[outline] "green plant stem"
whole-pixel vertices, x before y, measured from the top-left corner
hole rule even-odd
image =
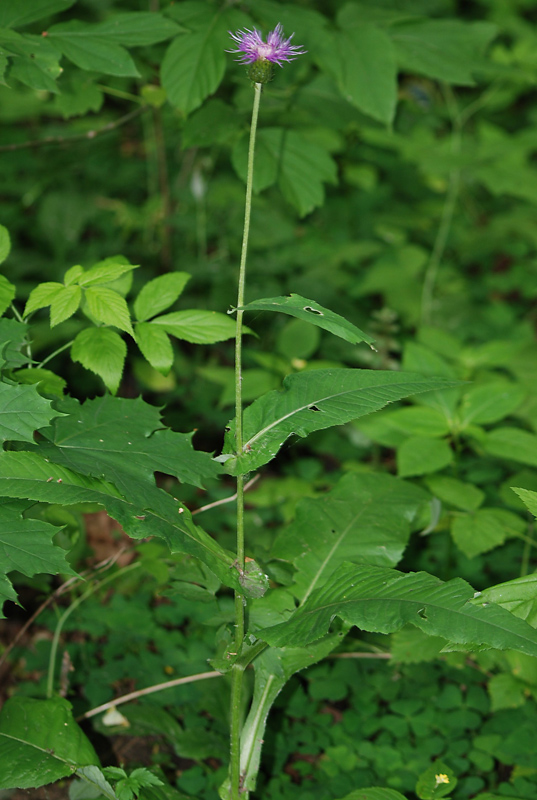
[[[72,602],[64,612],[58,621],[53,637],[49,659],[49,663],[46,695],[48,700],[52,697],[54,688],[54,679],[56,659],[59,642],[62,630],[65,623],[69,617],[81,603],[105,585],[119,577],[119,576],[140,566],[142,562],[137,562],[122,568],[115,573],[94,584],[85,592]]]
[[[69,348],[74,343],[74,338],[56,350],[44,359],[37,367],[37,369],[40,369],[57,355]]]
[[[238,284],[235,353],[235,407],[236,429],[236,454],[241,455],[243,451],[242,414],[242,329],[246,274],[246,269],[253,185],[255,142],[262,84],[254,83],[254,98],[249,145],[244,225]],[[231,701],[230,762],[231,800],[239,800],[241,784],[240,771],[241,698],[244,667],[236,663],[232,669]],[[236,542],[237,568],[240,574],[244,573],[245,563],[244,534],[244,476],[240,474],[237,478],[237,531]],[[239,592],[235,592],[235,653],[240,654],[244,637],[245,619],[245,600]]]

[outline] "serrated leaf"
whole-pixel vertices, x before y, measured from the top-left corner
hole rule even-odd
[[[77,1],[75,0],[32,0],[31,4],[26,3],[22,4],[17,0],[2,0],[0,7],[0,27],[21,27],[43,18],[68,9]]]
[[[537,492],[526,489],[514,487],[511,487],[513,491],[517,494],[528,509],[534,516],[537,516]]]
[[[77,279],[77,283],[83,287],[93,287],[110,283],[116,280],[126,273],[130,273],[139,266],[125,263],[110,258],[98,263],[88,270],[84,271]]]
[[[138,321],[143,322],[160,313],[173,304],[181,294],[186,284],[190,279],[190,274],[183,272],[176,272],[160,276],[146,283],[135,300],[134,305],[134,312]]]
[[[483,645],[499,649],[510,649],[537,656],[537,632],[527,624],[499,606],[480,602],[476,605],[471,602],[475,593],[469,584],[458,578],[445,583],[424,572],[404,574],[387,568],[344,564],[335,572],[324,586],[313,593],[288,621],[257,632],[257,636],[272,645],[281,646],[291,643],[295,646],[304,645],[325,635],[334,616],[340,617],[346,622],[371,632],[392,633],[411,623],[428,634],[441,637],[461,645]]]
[[[40,444],[40,452],[51,461],[87,475],[106,479],[115,485],[123,495],[134,502],[143,501],[145,486],[155,488],[154,473],[158,472],[175,476],[178,480],[201,488],[204,481],[217,476],[221,470],[209,453],[195,451],[192,446],[192,434],[179,433],[164,427],[159,410],[140,399],[114,398],[108,395],[87,401],[81,405],[71,398],[58,404],[58,408],[65,413],[59,425],[55,424],[44,433],[50,444]]]
[[[127,350],[127,346],[119,334],[106,328],[89,328],[80,332],[75,339],[71,348],[71,356],[74,361],[78,361],[86,368],[97,374],[103,381],[112,394],[116,393],[119,387]]]
[[[61,548],[53,545],[52,539],[58,532],[58,528],[43,521],[23,518],[19,510],[3,503],[0,507],[0,568],[3,573],[8,573],[15,570],[29,577],[39,573],[55,575],[61,573],[72,575],[76,574],[65,559],[65,551]],[[0,605],[0,618],[2,616]]]
[[[310,371],[287,376],[283,383],[283,391],[272,391],[257,400],[245,410],[243,422],[243,455],[232,459],[225,459],[227,469],[233,474],[248,472],[270,461],[288,437],[294,434],[303,437],[314,431],[345,423],[382,408],[389,403],[407,396],[453,385],[453,383],[440,378],[425,378],[415,374],[367,370],[331,369]],[[224,455],[234,455],[235,445],[235,425],[231,422],[225,438]]]
[[[15,297],[16,291],[16,287],[12,284],[2,275],[0,275],[0,316],[2,316],[9,307]],[[1,247],[1,241],[0,243],[0,249]]]
[[[428,495],[418,487],[388,475],[374,474],[349,474],[340,480],[336,487],[320,498],[305,498],[299,502],[294,521],[280,533],[274,544],[270,557],[291,561],[297,569],[291,591],[303,602],[315,589],[323,584],[344,561],[373,564],[380,566],[394,566],[401,558],[411,532],[411,524],[420,506],[427,502]]]
[[[24,368],[16,371],[12,376],[18,383],[26,385],[37,385],[40,393],[44,395],[54,395],[59,397],[63,397],[67,384],[65,380],[51,371],[43,368]]]
[[[426,478],[426,484],[430,491],[443,502],[447,503],[465,511],[476,511],[485,498],[485,494],[479,488],[472,484],[465,483],[457,479],[442,475],[432,475]]]
[[[54,46],[68,59],[81,69],[122,77],[140,77],[135,64],[127,50],[106,37],[98,33],[98,25],[83,22],[76,20],[71,20],[66,22],[59,23],[50,27],[47,34]]]
[[[424,475],[439,471],[451,464],[454,458],[454,454],[448,443],[442,439],[435,439],[424,436],[414,436],[405,440],[397,450],[397,460],[398,476],[405,477]]]
[[[114,14],[103,21],[94,26],[96,34],[118,44],[130,47],[135,46],[146,46],[160,42],[170,38],[185,30],[176,23],[157,12],[134,11]]]
[[[106,779],[101,769],[96,766],[88,766],[77,769],[76,774],[83,779],[80,783],[85,787],[87,792],[88,784],[94,787],[100,793],[94,797],[100,798],[102,794],[108,800],[118,800],[117,796],[112,787]],[[84,797],[84,792],[73,791],[74,784],[71,784],[69,791],[69,800],[77,800],[78,797]]]
[[[488,22],[470,22],[444,19],[413,22],[393,29],[392,37],[396,50],[398,64],[403,70],[420,74],[449,83],[466,86],[475,86],[474,70],[482,64],[482,55],[487,45],[497,32],[496,26]]]
[[[50,303],[50,326],[54,327],[72,316],[77,310],[80,304],[82,297],[82,290],[77,286],[68,286],[61,289],[52,299]]]
[[[0,264],[8,257],[11,249],[11,244],[10,237],[8,229],[4,226],[0,224]]]
[[[258,133],[256,149],[256,165],[254,175],[254,191],[260,191],[277,181],[284,196],[297,210],[300,216],[304,216],[324,202],[324,183],[337,183],[337,166],[327,150],[321,146],[294,131],[282,128],[264,128]],[[246,181],[248,138],[242,137],[233,150],[233,165],[240,177]]]
[[[174,356],[172,345],[166,331],[151,323],[140,322],[135,324],[135,335],[136,341],[143,355],[146,359],[153,367],[164,375],[168,374],[173,364]]]
[[[292,294],[288,297],[279,297],[256,300],[243,307],[245,311],[261,310],[281,312],[306,321],[318,327],[322,328],[347,341],[354,344],[365,342],[371,345],[374,339],[363,332],[343,317],[325,308],[314,301],[304,298],[297,294]]]
[[[218,312],[194,309],[175,312],[154,318],[150,324],[161,326],[166,332],[175,337],[196,344],[210,344],[226,340],[234,337],[236,332],[236,322],[227,315]],[[249,333],[251,329],[244,327],[242,332]]]
[[[457,515],[452,522],[451,534],[456,545],[468,558],[472,558],[482,553],[487,552],[504,543],[506,539],[517,534],[522,534],[525,529],[525,523],[519,516],[505,509],[483,508],[478,510],[473,514]]]
[[[395,52],[391,39],[382,29],[371,23],[364,23],[359,26],[346,28],[337,35],[335,44],[338,57],[336,76],[340,90],[346,99],[366,114],[381,122],[389,125],[393,122],[397,98],[397,74]]]
[[[67,286],[73,285],[73,284],[78,282],[79,277],[84,274],[84,268],[80,265],[75,265],[67,270],[64,275],[64,285]]]
[[[509,459],[532,466],[537,466],[537,435],[518,428],[509,428],[497,428],[487,435],[482,442],[486,452],[497,457]]]
[[[196,26],[190,33],[177,36],[167,50],[161,66],[161,82],[171,103],[187,115],[200,106],[204,99],[217,89],[224,75],[226,63],[225,50],[229,40],[228,27],[226,23],[226,15],[221,12],[214,13],[212,9],[204,8],[202,17],[196,20]]]
[[[28,330],[29,326],[25,323],[13,319],[5,318],[0,318],[0,369],[7,369],[17,368],[29,363],[31,359],[21,351],[27,341]]]
[[[40,36],[24,34],[16,42],[8,43],[8,48],[18,56],[13,62],[10,75],[29,87],[38,91],[47,91],[57,94],[59,90],[55,81],[61,73],[60,60],[60,54],[51,44],[48,40]]]
[[[38,700],[26,697],[12,697],[6,701],[0,714],[0,789],[24,789],[42,786],[72,774],[76,768],[100,763],[91,744],[74,720],[71,711],[71,704],[59,697],[47,700]]]
[[[59,412],[52,409],[51,401],[41,397],[35,386],[15,385],[0,383],[0,441],[11,441],[34,442],[33,432],[48,425],[53,418],[59,416]]]
[[[63,284],[55,282],[47,282],[38,285],[30,294],[22,316],[26,317],[38,309],[49,306],[52,302],[65,288]]]
[[[85,290],[85,297],[89,312],[97,321],[107,325],[115,326],[129,333],[134,337],[128,306],[124,298],[114,290],[100,286],[96,287],[90,287]]]
[[[234,557],[226,551],[207,533],[193,523],[189,510],[164,491],[145,483],[143,497],[139,497],[136,502],[122,496],[116,487],[106,481],[88,477],[43,459],[37,452],[0,452],[0,496],[16,497],[66,505],[81,503],[97,503],[103,506],[131,537],[140,539],[149,536],[156,536],[164,540],[172,552],[184,552],[196,556],[213,571],[223,584],[245,594],[240,584],[238,571],[234,568]]]
[[[496,381],[482,386],[473,387],[466,392],[461,400],[460,417],[461,428],[470,425],[482,425],[494,423],[513,413],[522,403],[526,394],[522,386],[505,382]]]
[[[537,573],[519,578],[490,587],[480,592],[473,602],[478,603],[488,602],[497,604],[508,610],[514,615],[528,622],[533,628],[537,628]]]

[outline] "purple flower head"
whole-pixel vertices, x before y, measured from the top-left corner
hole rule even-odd
[[[293,34],[288,39],[284,38],[282,25],[278,23],[275,29],[267,35],[267,42],[263,41],[261,34],[257,29],[239,31],[235,33],[229,32],[232,39],[238,45],[237,49],[228,51],[234,53],[239,53],[240,57],[237,60],[244,64],[250,64],[266,61],[283,66],[282,61],[289,62],[305,52],[300,46],[294,46],[290,44]]]

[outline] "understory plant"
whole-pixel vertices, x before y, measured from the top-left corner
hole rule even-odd
[[[8,573],[76,575],[54,540],[60,529],[37,512],[44,508],[103,507],[133,540],[156,539],[181,558],[174,576],[190,600],[233,595],[233,621],[220,629],[210,666],[229,678],[229,774],[220,787],[221,800],[239,800],[255,792],[267,722],[273,704],[292,676],[330,656],[353,627],[366,634],[408,634],[416,642],[432,636],[435,653],[501,651],[537,658],[534,603],[535,579],[530,575],[478,591],[459,576],[443,580],[428,572],[397,571],[412,533],[430,534],[439,521],[439,498],[451,509],[447,523],[454,540],[469,557],[485,552],[509,536],[525,537],[514,513],[486,508],[461,479],[439,474],[456,459],[460,442],[469,440],[487,455],[509,452],[509,433],[490,432],[481,427],[504,419],[523,403],[524,393],[501,378],[471,387],[470,355],[452,352],[443,358],[434,351],[434,339],[408,344],[402,369],[365,369],[334,366],[298,369],[285,377],[281,389],[267,391],[245,407],[243,395],[243,335],[253,334],[259,312],[288,315],[376,357],[382,345],[334,310],[299,293],[248,300],[247,269],[259,110],[264,89],[275,69],[306,54],[278,24],[265,40],[256,28],[232,32],[229,49],[246,65],[254,99],[245,165],[246,197],[237,299],[229,314],[205,310],[170,310],[179,299],[190,275],[172,271],[146,282],[129,306],[134,265],[121,256],[111,256],[86,268],[76,264],[58,281],[46,281],[33,288],[23,308],[16,300],[17,287],[4,275],[0,281],[0,433],[5,446],[0,456],[0,512],[4,553],[0,589],[2,600],[18,601]],[[52,643],[46,697],[12,696],[0,714],[0,789],[35,788],[72,776],[71,797],[104,797],[114,800],[178,797],[160,772],[103,765],[61,691],[63,678],[57,664],[58,641],[67,618],[97,588],[91,583],[64,612]],[[263,558],[245,519],[245,490],[261,469],[273,461],[291,437],[302,437],[349,423],[362,438],[395,448],[400,476],[372,470],[349,470],[330,490],[302,500],[293,519],[280,531]],[[149,365],[165,376],[173,369],[173,339],[208,346],[234,337],[234,417],[225,428],[221,455],[193,449],[193,433],[179,433],[164,423],[159,409],[140,398],[117,397],[129,344],[134,342]],[[200,526],[186,501],[189,489],[217,481],[235,482],[236,532],[234,549],[223,547],[215,533]],[[109,393],[82,402],[65,394],[66,382],[49,369],[53,359],[69,348],[71,359],[100,376]],[[415,790],[422,800],[446,796],[455,787],[455,776],[446,764],[432,761]],[[39,362],[33,346],[40,310],[50,309],[50,329],[65,326],[67,340]],[[266,163],[286,149],[286,130],[273,127],[262,138]],[[348,795],[349,800],[405,800],[398,791],[367,786]],[[392,102],[366,95],[362,101],[379,121],[386,121]],[[436,277],[434,261],[424,286],[424,315],[428,317]],[[517,495],[531,512],[537,511],[537,493],[516,487]],[[4,227],[0,231],[0,253],[5,260],[11,247]],[[65,44],[69,23],[61,23],[52,34]],[[370,22],[369,36],[380,45],[385,35]],[[413,405],[384,411],[386,405],[410,398]],[[294,188],[284,175],[282,189],[292,198]],[[44,75],[48,51],[45,43],[39,64]],[[425,476],[423,486],[405,479]],[[253,672],[253,689],[244,678]]]

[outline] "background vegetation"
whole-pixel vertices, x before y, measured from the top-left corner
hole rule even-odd
[[[534,519],[522,490],[537,491],[537,353],[535,346],[537,278],[537,122],[535,101],[537,4],[532,0],[455,0],[184,2],[121,0],[3,0],[0,9],[0,96],[1,224],[2,278],[0,336],[4,374],[20,386],[36,385],[51,403],[66,392],[77,401],[143,397],[176,432],[195,431],[196,450],[219,453],[234,400],[232,324],[223,317],[234,303],[244,208],[244,180],[252,90],[243,68],[232,60],[228,31],[255,25],[267,33],[279,21],[308,52],[266,86],[261,108],[249,266],[248,301],[297,293],[337,311],[376,340],[377,350],[343,341],[298,319],[254,311],[245,347],[244,397],[248,402],[281,385],[283,377],[323,368],[361,367],[418,373],[460,382],[447,392],[417,395],[367,417],[290,442],[248,491],[246,519],[251,555],[284,587],[301,553],[286,542],[287,525],[294,519],[306,541],[312,518],[321,517],[329,489],[349,508],[357,479],[372,511],[361,523],[375,541],[379,504],[367,476],[398,476],[410,485],[416,505],[391,525],[390,558],[404,571],[425,570],[445,581],[461,576],[478,591],[522,577],[508,608],[536,627]],[[446,641],[407,625],[394,635],[351,633],[329,658],[292,678],[277,700],[267,732],[256,796],[268,800],[333,800],[374,784],[397,790],[409,798],[533,799],[537,790],[537,670],[534,656],[508,651],[446,652]],[[58,641],[57,675],[77,717],[128,692],[211,669],[215,643],[225,651],[233,599],[204,565],[153,540],[132,543],[92,502],[64,505],[41,502],[24,511],[36,524],[60,526],[53,539],[68,559],[45,571],[6,561],[4,644],[3,697],[45,697],[53,635]],[[172,687],[119,707],[120,715],[90,717],[83,728],[108,766],[149,767],[165,781],[165,788],[118,783],[121,798],[213,798],[227,773],[227,676]],[[181,487],[181,499],[224,548],[233,550],[234,504],[206,507],[233,494],[232,479],[221,480],[200,460],[200,479]],[[139,294],[149,280],[175,274],[166,314],[184,313],[155,332]],[[122,306],[101,308],[113,280],[113,290],[137,312],[136,344]],[[37,284],[65,282],[71,293],[29,298]],[[159,447],[146,455],[163,489],[177,485],[158,463]],[[151,433],[161,424],[145,405],[139,416]],[[64,587],[74,570],[88,579]],[[17,500],[2,503],[4,524]],[[70,797],[89,797],[75,781]],[[448,785],[430,783],[437,774],[450,776]],[[44,364],[39,383],[32,359]],[[260,616],[259,627],[278,621]]]

